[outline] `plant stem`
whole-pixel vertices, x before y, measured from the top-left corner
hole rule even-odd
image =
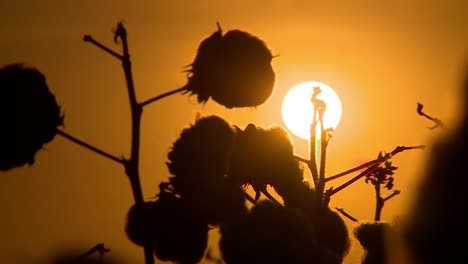
[[[135,202],[136,204],[140,204],[144,202],[140,183],[139,172],[140,133],[140,131],[142,108],[138,103],[136,97],[131,68],[131,64],[128,46],[126,29],[120,21],[115,32],[115,39],[119,38],[122,42],[123,52],[122,65],[125,75],[131,110],[132,129],[131,142],[131,152],[130,159],[125,162],[125,171],[129,178],[133,193]],[[151,245],[145,243],[144,248],[145,264],[154,264],[153,251]]]
[[[382,163],[389,159],[393,156],[397,154],[406,150],[420,149],[424,149],[426,145],[420,145],[416,146],[412,146],[408,147],[404,146],[397,146],[392,152],[387,154],[381,159],[377,159],[377,160],[366,163],[366,164],[371,163],[373,164],[369,167],[363,172],[359,174],[345,183],[334,189],[330,192],[330,196],[331,196],[342,190],[362,177],[367,175],[371,172]]]
[[[310,129],[310,138],[309,142],[310,146],[309,151],[310,158],[309,159],[308,166],[311,173],[314,184],[316,189],[317,189],[318,183],[318,173],[316,157],[316,128],[317,122],[315,118],[315,112],[314,115],[314,119]]]
[[[381,196],[380,188],[380,184],[378,183],[374,185],[375,187],[376,205],[375,212],[374,221],[380,221],[381,217],[381,213],[384,205],[384,200]]]
[[[76,138],[61,130],[57,129],[57,134],[62,136],[67,139],[75,143],[92,151],[118,163],[123,164],[124,164],[124,160],[116,157],[85,142]]]
[[[159,95],[149,99],[141,103],[140,102],[140,107],[143,107],[153,102],[157,101],[173,94],[174,94],[188,90],[184,87],[181,87],[165,93]]]
[[[321,144],[320,149],[320,167],[318,183],[317,188],[317,192],[322,199],[319,201],[323,204],[324,201],[323,196],[325,185],[325,172],[326,160],[326,156],[328,141],[326,133],[323,126],[323,121],[321,117],[319,120],[321,127],[321,136],[320,140]]]

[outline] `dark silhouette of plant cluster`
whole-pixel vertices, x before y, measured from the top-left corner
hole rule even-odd
[[[278,261],[280,256],[284,262],[297,263],[307,263],[315,259],[323,259],[330,263],[340,263],[348,251],[350,243],[345,223],[338,214],[317,203],[316,194],[304,181],[300,164],[293,156],[293,147],[288,133],[283,128],[276,126],[266,129],[250,124],[243,130],[238,127],[232,126],[218,116],[209,116],[197,119],[195,124],[183,130],[168,155],[168,168],[172,175],[167,182],[161,183],[157,201],[148,201],[141,210],[141,214],[137,214],[137,207],[133,207],[129,212],[126,230],[131,240],[141,245],[145,239],[152,245],[158,257],[164,260],[170,260],[180,263],[195,263],[201,259],[205,250],[208,227],[219,227],[221,232],[220,246],[224,261],[228,263],[252,263]],[[274,199],[258,201],[261,193],[268,195],[267,185],[274,188],[285,201],[285,206]],[[243,188],[250,184],[257,194],[255,198],[250,198]],[[183,237],[199,238],[196,243],[184,243],[191,240]],[[248,210],[246,203],[247,199],[255,204]],[[178,252],[169,258],[162,252]]]
[[[54,96],[50,91],[46,82],[45,76],[37,69],[20,64],[13,64],[0,67],[0,123],[2,128],[0,130],[0,170],[6,171],[16,167],[20,167],[27,164],[32,165],[34,162],[34,157],[37,152],[45,144],[51,141],[57,133],[56,129],[63,124],[63,119],[60,113],[60,108],[57,103]]]
[[[187,70],[187,85],[141,102],[137,101],[133,80],[126,28],[119,22],[114,32],[114,40],[122,46],[122,54],[114,51],[87,35],[83,38],[120,61],[126,78],[132,121],[131,152],[129,158],[119,158],[78,139],[59,129],[63,122],[59,107],[48,89],[44,76],[38,70],[18,64],[8,65],[0,69],[0,122],[5,129],[1,129],[0,170],[7,170],[33,163],[35,153],[58,134],[75,143],[122,165],[131,185],[135,202],[127,212],[125,231],[130,241],[144,248],[145,264],[154,264],[154,256],[161,260],[184,264],[198,263],[204,256],[207,249],[209,229],[218,228],[220,235],[219,245],[224,263],[342,263],[350,248],[350,237],[345,223],[340,214],[357,221],[342,209],[334,210],[329,207],[330,197],[362,178],[374,185],[376,193],[376,207],[375,222],[360,224],[353,233],[367,251],[362,263],[382,263],[386,257],[382,237],[387,224],[379,221],[384,202],[399,193],[399,190],[384,198],[380,195],[381,187],[392,190],[394,182],[393,174],[396,169],[389,160],[395,155],[405,150],[420,149],[425,146],[398,146],[391,153],[381,154],[376,159],[333,176],[326,177],[325,172],[327,147],[333,131],[323,125],[323,115],[326,110],[326,102],[318,99],[321,89],[315,88],[311,100],[314,105],[312,116],[309,159],[295,156],[292,141],[287,131],[280,126],[262,127],[250,124],[243,128],[233,125],[216,115],[198,117],[193,124],[185,128],[169,150],[167,158],[168,178],[159,184],[159,192],[153,200],[144,200],[139,180],[140,122],[144,107],[175,93],[196,95],[199,103],[206,103],[210,98],[227,108],[256,107],[264,103],[272,93],[275,81],[275,73],[271,65],[273,56],[264,42],[255,36],[240,30],[231,30],[224,35],[218,23],[218,30],[201,42],[194,60]],[[359,171],[358,175],[338,187],[325,188],[330,181]],[[89,263],[85,257],[58,260],[53,263]],[[310,186],[304,179],[305,167],[311,172],[314,186]],[[253,198],[247,193],[250,187],[256,193]],[[456,152],[464,153],[465,149],[457,146]],[[425,246],[420,240],[412,244]],[[463,165],[461,157],[455,165]],[[452,193],[441,193],[451,198]],[[422,113],[422,107],[418,107],[418,114]],[[93,250],[102,250],[103,246]],[[316,128],[320,128],[318,136]]]
[[[354,230],[354,234],[357,239],[363,247],[365,251],[364,255],[362,259],[362,264],[379,264],[388,263],[387,248],[386,238],[393,228],[389,223],[375,221],[373,222],[364,222],[357,226]]]

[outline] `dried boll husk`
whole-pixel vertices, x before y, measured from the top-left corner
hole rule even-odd
[[[195,59],[188,70],[188,83],[184,86],[191,95],[197,95],[198,103],[205,103],[211,98],[218,103],[228,108],[241,107],[255,107],[264,103],[271,95],[273,91],[275,82],[275,73],[272,67],[271,62],[273,57],[270,51],[264,42],[257,37],[247,32],[239,30],[233,30],[229,31],[223,36],[221,28],[202,41],[198,49]]]
[[[44,144],[49,142],[53,139],[57,132],[57,127],[63,125],[63,118],[60,113],[60,108],[56,101],[55,96],[51,93],[47,84],[45,76],[37,69],[18,63],[6,65],[0,68],[0,123],[2,127],[0,130],[0,170],[9,170],[16,167],[20,167],[27,164],[33,165],[37,151],[41,149]]]

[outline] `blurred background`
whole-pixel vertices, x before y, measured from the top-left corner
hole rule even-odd
[[[142,120],[141,181],[145,198],[149,199],[158,193],[158,184],[169,176],[165,163],[170,148],[183,128],[192,123],[197,114],[206,115],[215,114],[240,127],[253,123],[260,126],[284,125],[281,116],[281,103],[288,89],[303,81],[318,81],[328,84],[340,95],[343,106],[342,119],[329,145],[327,175],[333,175],[377,157],[379,151],[391,151],[398,145],[430,145],[433,139],[442,135],[440,131],[426,129],[433,124],[416,114],[416,102],[424,103],[425,111],[442,120],[449,128],[457,121],[461,83],[468,55],[468,2],[455,0],[439,1],[325,1],[280,0],[236,1],[126,1],[92,0],[72,1],[45,0],[41,1],[4,1],[0,3],[0,65],[19,62],[36,67],[46,75],[48,85],[61,106],[65,119],[64,131],[117,156],[129,157],[130,143],[130,111],[124,77],[120,62],[82,39],[85,34],[90,34],[98,41],[119,52],[121,47],[113,43],[112,29],[116,27],[118,21],[123,21],[127,30],[137,97],[141,101],[182,86],[187,82],[183,67],[193,61],[199,42],[215,31],[217,21],[224,30],[239,29],[249,32],[264,40],[274,55],[273,64],[277,76],[274,93],[266,103],[256,108],[228,109],[212,101],[200,106],[194,97],[178,94],[145,107]],[[111,256],[133,263],[143,263],[143,250],[128,240],[124,232],[125,216],[133,201],[131,190],[122,166],[58,136],[38,153],[35,165],[0,173],[0,203],[2,214],[0,218],[0,257],[3,263],[34,263],[43,261],[60,250],[70,248],[84,251],[101,242],[111,249]],[[392,159],[397,167],[394,187],[402,192],[384,205],[382,220],[392,222],[404,213],[418,183],[428,151],[414,150],[401,153]],[[360,220],[372,220],[375,203],[373,187],[362,180],[331,197],[331,207],[341,207]],[[362,252],[358,241],[354,241],[345,263],[359,263]],[[297,156],[308,157],[308,141],[292,136]],[[213,229],[210,245],[217,256],[217,231]],[[330,183],[327,187],[337,186],[351,176]],[[351,231],[355,223],[346,220]]]

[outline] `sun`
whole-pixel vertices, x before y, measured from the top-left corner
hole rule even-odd
[[[342,107],[340,99],[334,90],[326,84],[315,81],[309,81],[300,83],[289,90],[282,103],[282,117],[287,129],[300,138],[306,139],[310,139],[310,126],[312,122],[313,114],[313,106],[311,99],[314,87],[319,86],[322,91],[317,98],[323,100],[326,104],[326,108],[323,119],[325,129],[330,128],[336,129],[341,118],[342,112]]]

